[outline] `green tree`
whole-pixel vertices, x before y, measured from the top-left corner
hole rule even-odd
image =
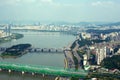
[[[115,68],[120,70],[120,55],[115,55],[111,57],[108,57],[104,59],[103,60],[100,65],[103,67],[110,69],[115,69]]]
[[[79,78],[71,77],[71,79],[69,80],[79,80]]]

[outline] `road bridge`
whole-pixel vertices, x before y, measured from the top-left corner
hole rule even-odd
[[[40,53],[38,52],[47,53],[63,53],[64,50],[61,48],[55,49],[57,48],[31,48],[27,50],[29,51],[28,52],[32,53],[33,52]]]
[[[74,69],[66,69],[59,67],[44,66],[32,65],[23,64],[19,64],[4,62],[0,62],[0,71],[4,70],[8,70],[8,72],[16,71],[20,71],[23,75],[24,74],[28,72],[32,74],[36,74],[37,72],[37,74],[50,75],[57,76],[68,77],[72,77],[85,78],[88,74],[88,72],[84,70],[80,69],[82,70],[77,70],[77,71]]]
[[[62,48],[57,48],[59,49],[53,48],[36,48],[32,47],[26,50],[26,51],[31,53],[35,53],[33,52],[38,53],[63,53],[64,51],[64,49]],[[0,47],[0,52],[4,52],[7,48],[8,47]]]

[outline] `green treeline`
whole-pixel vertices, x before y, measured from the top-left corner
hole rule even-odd
[[[106,68],[109,69],[119,69],[120,71],[120,55],[115,55],[111,57],[108,57],[102,60],[104,61],[101,62],[101,66]]]

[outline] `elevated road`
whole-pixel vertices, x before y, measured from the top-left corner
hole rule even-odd
[[[66,62],[65,66],[66,64],[65,68],[74,68],[75,67],[73,57],[71,56],[73,56],[71,52],[72,51],[66,50],[64,52]]]

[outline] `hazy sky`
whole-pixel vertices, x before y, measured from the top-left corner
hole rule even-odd
[[[120,21],[120,0],[0,0],[0,21],[52,21],[50,22],[57,21],[62,21],[73,22],[88,21],[92,22],[97,21],[109,21],[107,22],[114,21]]]

